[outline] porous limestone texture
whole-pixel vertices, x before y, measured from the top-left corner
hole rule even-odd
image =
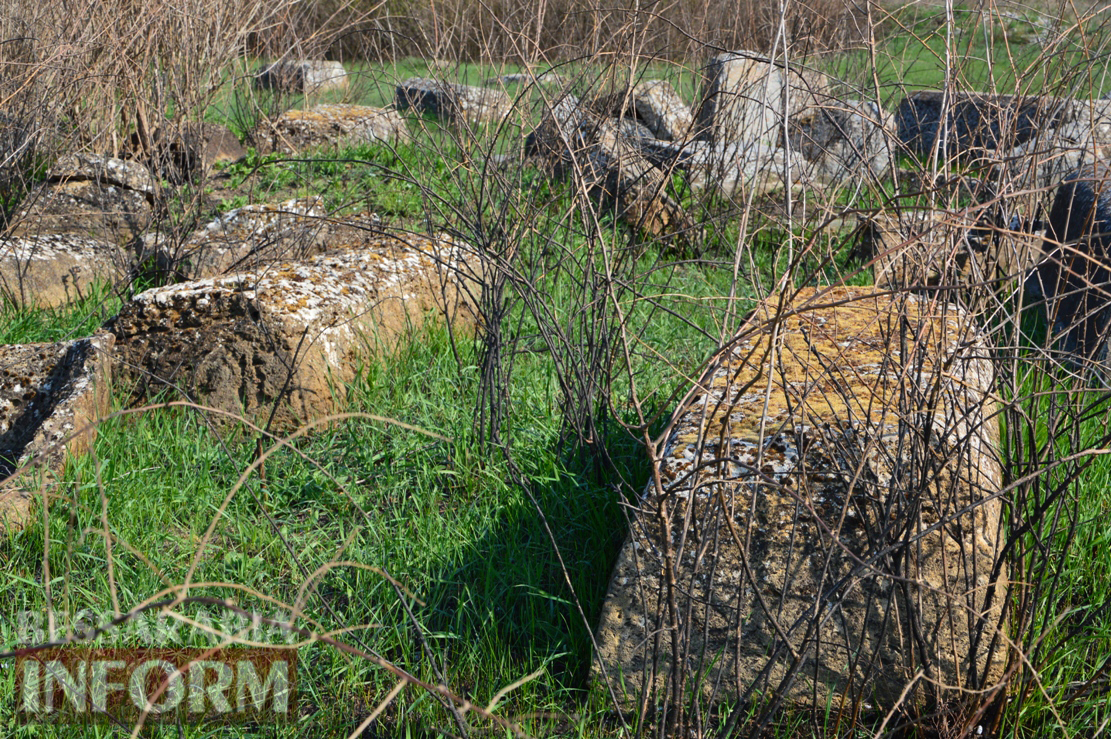
[[[165,239],[148,239],[144,251],[146,268],[182,280],[190,280],[258,270],[280,261],[300,260],[326,252],[378,243],[382,236],[380,219],[373,213],[329,217],[320,197],[308,197],[271,204],[248,205],[229,211],[196,231],[181,246]]]
[[[808,163],[808,175],[826,184],[837,186],[848,185],[854,180],[865,185],[889,174],[893,142],[895,138],[894,118],[874,103],[865,101],[831,101],[825,105],[807,109],[789,119],[785,143],[801,154]]]
[[[939,210],[923,211],[906,210],[896,214],[878,214],[862,223],[861,240],[855,255],[871,262],[876,286],[894,289],[946,286],[974,289],[1020,284],[1042,256],[1041,236],[1009,228],[1008,224],[977,223],[959,213],[948,213]]]
[[[669,141],[686,139],[691,132],[693,125],[693,116],[690,109],[667,80],[648,80],[637,83],[627,90],[600,96],[592,101],[591,108],[600,115],[609,117],[632,118],[644,124],[655,138]]]
[[[23,207],[13,219],[14,225],[10,232],[13,236],[32,236],[63,233],[76,234],[117,243],[128,242],[146,230],[154,216],[150,200],[158,186],[146,168],[136,163],[113,158],[87,155],[76,155],[61,158],[47,173],[47,182],[29,194]]]
[[[970,317],[954,305],[911,294],[882,295],[865,288],[830,288],[772,297],[758,306],[731,344],[719,353],[677,409],[658,469],[660,488],[652,482],[629,514],[631,529],[615,566],[596,634],[599,661],[615,689],[633,705],[656,705],[666,689],[707,699],[755,701],[776,691],[791,705],[847,712],[943,700],[998,681],[1006,658],[999,644],[1007,570],[997,563],[1004,533],[999,498],[1001,478],[991,356]]]
[[[78,235],[65,233],[36,236],[0,237],[0,293],[22,306],[55,307],[67,304],[87,295],[97,282],[115,284],[125,280],[132,267],[132,261],[128,252],[116,245]]]
[[[944,132],[943,160],[998,149],[1008,150],[1021,145],[1040,134],[1076,119],[1077,113],[1072,101],[1044,96],[1021,96],[966,92],[953,93],[947,99],[942,91],[926,91],[913,92],[900,103],[895,117],[899,139],[914,152],[929,155]],[[947,106],[948,116],[942,117],[942,106]]]
[[[95,423],[108,413],[110,394],[110,359],[114,338],[109,334],[98,334],[92,338],[49,344],[8,345],[0,347],[0,506],[0,534],[22,528],[29,516],[33,495],[46,481],[39,473],[56,473],[62,470],[67,454],[81,454],[89,448],[96,433]]]
[[[779,140],[779,131],[784,115],[789,117],[811,107],[828,105],[831,82],[826,76],[806,69],[783,67],[754,52],[741,50],[715,55],[705,66],[701,100],[697,115],[696,129],[698,138],[717,142],[774,143]]]
[[[404,118],[394,110],[374,107],[340,104],[324,104],[305,110],[289,110],[272,123],[263,123],[251,136],[260,153],[279,152],[293,154],[315,147],[343,148],[381,142],[392,144],[408,141],[410,137]]]
[[[127,303],[109,327],[117,337],[117,358],[140,394],[168,385],[201,403],[267,421],[273,409],[275,428],[288,428],[300,421],[326,416],[342,408],[347,384],[354,378],[359,359],[369,352],[390,350],[405,331],[424,322],[427,314],[445,315],[465,327],[472,317],[470,295],[477,295],[475,259],[467,247],[446,237],[438,239],[399,232],[379,235],[355,248],[322,254],[303,261],[282,262],[231,276],[205,279],[148,290]]]
[[[512,98],[503,90],[458,84],[441,80],[412,77],[401,82],[396,89],[395,107],[399,110],[413,109],[418,112],[426,112],[448,121],[465,122],[469,124],[499,122],[507,116],[512,108]]]
[[[273,64],[262,71],[256,78],[256,85],[263,89],[273,89],[296,94],[314,94],[336,89],[345,89],[348,85],[348,76],[341,62],[316,60],[283,60]]]

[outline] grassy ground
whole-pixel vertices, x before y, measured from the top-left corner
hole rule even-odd
[[[561,394],[550,357],[541,344],[522,346],[507,393],[512,411],[505,441],[513,450],[514,470],[500,451],[477,443],[474,416],[480,405],[478,355],[472,342],[430,328],[388,359],[366,363],[353,385],[349,410],[395,420],[351,419],[278,448],[266,460],[264,472],[238,482],[259,451],[259,438],[246,426],[213,424],[198,410],[174,406],[127,414],[123,388],[117,395],[118,414],[101,425],[93,453],[73,463],[51,495],[51,517],[0,543],[0,646],[16,643],[22,613],[126,610],[191,575],[196,594],[235,599],[246,610],[274,611],[270,598],[292,603],[305,592],[303,625],[321,633],[353,627],[342,638],[483,705],[513,682],[527,678],[496,709],[536,736],[627,736],[601,695],[588,689],[590,635],[626,525],[621,504],[643,487],[650,467],[641,444],[611,424],[605,443],[615,466],[604,473],[562,444]],[[313,158],[256,157],[227,169],[209,192],[215,210],[296,195],[323,194],[334,211],[374,209],[389,223],[419,230],[450,228],[482,173],[459,171],[459,148],[442,132],[421,130],[416,144],[390,148],[374,146]],[[1007,719],[1015,736],[1092,735],[1108,720],[1104,693],[1077,696],[1076,687],[1111,654],[1111,620],[1105,614],[1111,576],[1107,563],[1110,461],[1100,456],[1070,492],[1081,515],[1061,570],[1060,611],[1068,616],[1051,630],[1042,671],[1044,695]],[[713,352],[734,265],[712,249],[709,260],[658,270],[645,285],[651,296],[627,306],[647,315],[637,381],[658,390],[651,411],[668,412],[668,398]],[[395,684],[385,671],[318,643],[300,649],[301,714],[291,727],[246,727],[243,736],[344,736],[358,726]],[[54,341],[87,334],[117,310],[118,300],[105,292],[61,311],[0,307],[0,341]],[[914,34],[892,32],[879,73],[881,85],[931,86],[940,82],[945,38],[931,9],[909,23]],[[402,692],[367,736],[437,736],[453,719],[429,694],[411,688]],[[981,63],[991,43],[1014,46],[1016,66],[1023,68],[1036,22],[1021,19],[983,38],[969,30],[967,80],[996,81],[1001,92],[1017,87],[1003,66]],[[739,297],[742,308],[785,267],[784,233],[761,223]],[[393,97],[393,80],[429,72],[423,61],[388,68],[365,66],[343,100],[380,105]],[[0,733],[16,736],[118,736],[116,728],[21,727],[12,716],[15,671],[0,668]],[[189,737],[226,735],[223,727],[191,725],[147,733]],[[739,239],[735,219],[709,222],[710,237],[727,246]],[[212,115],[247,130],[231,96]],[[840,260],[820,265],[825,281],[842,276],[844,244],[831,242]],[[548,296],[570,324],[578,304],[557,290]],[[97,643],[134,644],[145,638],[127,626]],[[1021,77],[1023,90],[1063,76],[1051,68]],[[1104,416],[1085,421],[1086,444],[1104,439]],[[660,253],[648,246],[639,257],[643,272],[658,268]],[[181,627],[183,643],[209,644],[202,630]],[[862,57],[850,54],[837,63],[845,75],[862,68]],[[491,72],[467,65],[460,79],[474,83]],[[550,208],[558,215],[570,194],[554,191]],[[113,535],[110,553],[103,532],[104,511]],[[506,323],[531,319],[518,307]],[[579,250],[578,235],[558,237]]]

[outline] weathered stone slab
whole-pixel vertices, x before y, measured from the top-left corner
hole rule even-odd
[[[413,77],[401,82],[396,89],[395,107],[400,110],[413,109],[422,113],[427,112],[445,120],[474,124],[502,121],[512,110],[512,100],[504,90],[458,84],[440,80]]]
[[[809,170],[809,165],[798,152],[789,153],[784,148],[761,143],[749,144],[699,141],[689,141],[681,144],[642,140],[638,144],[642,153],[658,167],[668,172],[678,170],[686,173],[688,184],[694,189],[716,191],[724,197],[731,198],[743,197],[750,193],[761,195],[773,193],[804,180]]]
[[[109,405],[110,356],[114,340],[110,334],[99,334],[91,338],[51,344],[8,345],[0,347],[0,535],[23,527],[28,520],[34,492],[44,480],[35,478],[35,472],[60,472],[68,454],[81,454],[87,450],[96,434],[95,423],[107,414]]]
[[[78,155],[61,158],[47,173],[47,182],[30,194],[13,220],[12,236],[68,233],[119,243],[130,241],[147,229],[154,217],[150,199],[156,191],[157,185],[146,168],[136,163],[108,157]]]
[[[343,407],[347,383],[354,378],[360,357],[371,351],[391,349],[408,328],[421,325],[429,313],[465,323],[471,318],[469,297],[477,287],[465,277],[480,274],[470,253],[446,237],[438,239],[398,232],[378,235],[374,241],[300,261],[285,262],[226,277],[204,279],[145,291],[126,304],[110,327],[117,338],[117,357],[142,392],[169,384],[201,403],[266,420],[274,407],[276,428],[287,428],[302,420],[324,417]]]
[[[824,106],[810,108],[790,118],[788,122],[787,139],[792,148],[800,152],[810,165],[810,175],[828,184],[839,186],[850,180],[866,182],[888,175],[895,136],[893,117],[874,103],[862,101],[829,102]]]
[[[691,133],[694,121],[690,108],[666,80],[648,80],[637,83],[627,90],[601,96],[592,101],[591,108],[600,115],[611,117],[632,118],[644,124],[655,138],[669,141],[686,139]]]
[[[336,89],[345,89],[348,85],[348,76],[341,62],[316,60],[283,60],[273,64],[262,71],[256,78],[256,85],[263,89],[273,89],[296,94],[314,94]]]
[[[942,91],[920,91],[907,96],[900,104],[895,117],[899,138],[910,149],[920,154],[929,154],[943,132],[947,133],[944,144],[947,157],[963,156],[995,149],[1009,149],[1022,145],[1041,132],[1056,128],[1076,118],[1077,111],[1071,101],[1058,98],[1035,96],[1030,97],[969,92],[953,93],[947,101]],[[948,114],[943,120],[942,105],[948,105]]]
[[[289,110],[272,123],[264,123],[251,135],[260,153],[280,152],[294,154],[315,147],[343,148],[381,142],[392,144],[408,141],[410,137],[404,118],[394,110],[364,106],[332,104],[317,106],[308,110]]]
[[[956,307],[911,294],[880,295],[863,288],[804,289],[782,307],[777,296],[759,305],[731,346],[720,352],[680,406],[659,467],[660,490],[652,484],[630,512],[631,530],[617,562],[597,630],[598,657],[613,685],[625,685],[630,704],[657,703],[667,690],[710,700],[757,700],[778,690],[789,705],[850,712],[943,700],[998,681],[1007,655],[988,647],[1000,626],[1007,571],[994,569],[1004,533],[999,500],[1001,477],[990,354],[968,316]]]
[[[779,130],[784,116],[792,116],[807,108],[826,105],[830,102],[828,94],[831,84],[826,76],[801,68],[785,69],[756,52],[734,51],[717,55],[710,60],[704,69],[703,90],[696,123],[698,138],[717,142],[774,143],[779,140]]]
[[[87,296],[96,283],[119,283],[126,278],[132,266],[132,260],[125,250],[115,245],[73,234],[53,234],[40,236],[6,237],[0,238],[0,293],[22,306],[57,307]]]
[[[330,217],[319,196],[285,201],[281,203],[248,205],[228,212],[195,231],[184,244],[178,245],[163,239],[150,239],[146,245],[146,267],[178,279],[192,280],[260,269],[280,261],[301,260],[326,252],[377,243],[383,232],[378,214],[368,213]]]
[[[1041,256],[1041,238],[1005,224],[976,223],[960,215],[937,211],[907,211],[897,214],[880,214],[864,222],[857,255],[871,262],[877,288],[912,289],[925,287],[954,286],[968,289],[983,288],[990,290],[1000,285],[1021,283]]]

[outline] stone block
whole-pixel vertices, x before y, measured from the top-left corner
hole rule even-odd
[[[1007,657],[1000,648],[988,649],[1003,624],[1006,568],[998,564],[1005,531],[999,496],[1002,478],[990,353],[969,317],[955,306],[912,294],[881,295],[864,288],[803,289],[783,301],[776,295],[759,305],[730,345],[718,354],[678,407],[658,466],[659,488],[652,482],[629,513],[631,530],[616,563],[596,634],[599,662],[628,705],[656,705],[665,690],[713,703],[740,699],[755,702],[778,692],[789,706],[846,712],[935,704],[998,683]]]
[[[504,90],[458,84],[440,80],[413,77],[401,82],[396,89],[395,107],[400,110],[412,109],[421,113],[429,113],[447,121],[464,122],[469,124],[501,122],[512,110],[512,100]]]
[[[61,306],[86,296],[97,283],[117,284],[126,280],[133,265],[130,254],[116,245],[72,234],[51,234],[39,236],[7,237],[0,238],[0,292],[17,304],[47,308]]]
[[[315,94],[333,90],[347,89],[348,83],[348,76],[341,62],[317,60],[282,60],[271,65],[259,73],[256,79],[256,85],[263,89],[272,89],[293,94]]]
[[[889,171],[895,135],[893,117],[874,103],[863,101],[831,102],[822,106],[809,108],[789,118],[786,138],[791,148],[799,152],[810,165],[809,172],[811,176],[829,185],[838,186],[851,182],[867,183],[886,176]]]
[[[280,152],[294,154],[316,147],[344,148],[380,142],[391,144],[409,141],[410,137],[404,118],[394,110],[354,105],[332,104],[316,106],[308,110],[289,110],[273,122],[263,124],[251,135],[260,153]]]
[[[201,403],[266,421],[274,408],[274,428],[283,429],[342,410],[348,382],[354,379],[361,358],[378,351],[389,351],[408,330],[431,317],[446,316],[464,328],[472,319],[471,305],[481,273],[472,251],[454,241],[398,232],[377,237],[354,248],[325,253],[303,261],[282,262],[229,276],[205,279],[148,290],[126,303],[109,328],[117,337],[117,356],[140,394],[168,385]]]
[[[689,107],[676,92],[670,83],[664,80],[648,80],[637,83],[627,90],[600,96],[592,101],[591,108],[600,115],[611,117],[632,118],[643,124],[655,138],[669,141],[686,139],[690,135],[693,125],[693,116]]]
[[[641,151],[653,164],[667,172],[677,170],[684,173],[690,186],[698,190],[716,191],[725,198],[743,198],[751,193],[759,196],[774,193],[805,180],[810,166],[797,151],[788,153],[786,149],[763,143],[748,144],[704,141],[689,141],[685,143],[658,142],[641,140],[639,146]]]
[[[110,395],[110,359],[114,338],[109,334],[98,334],[92,338],[49,344],[8,345],[0,347],[0,535],[20,529],[28,522],[35,491],[48,482],[40,473],[58,473],[63,469],[67,455],[83,454],[89,448],[96,434],[95,423],[108,414]]]

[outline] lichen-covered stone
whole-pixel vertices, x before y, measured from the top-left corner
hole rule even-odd
[[[272,123],[264,123],[251,135],[261,154],[276,151],[293,154],[315,147],[343,148],[381,142],[392,144],[408,141],[410,137],[405,120],[395,110],[343,104],[317,105],[309,110],[289,110]]]
[[[614,686],[624,686],[630,705],[640,705],[638,692],[648,688],[647,706],[663,700],[665,688],[712,701],[753,700],[778,691],[790,705],[848,711],[942,701],[997,682],[1006,657],[998,646],[1007,571],[998,563],[1004,532],[1000,508],[1001,473],[991,357],[970,317],[953,305],[910,294],[882,295],[858,288],[804,289],[781,304],[777,295],[759,305],[732,343],[717,356],[679,407],[658,468],[660,489],[652,482],[630,513],[631,531],[619,555],[597,629],[598,661]]]
[[[440,80],[414,77],[402,81],[396,88],[395,107],[400,110],[412,109],[422,113],[426,112],[448,121],[465,122],[469,124],[499,122],[509,115],[512,108],[512,100],[504,90],[458,84]]]
[[[256,86],[265,89],[273,89],[296,94],[314,94],[336,89],[345,89],[348,85],[348,76],[341,62],[316,60],[283,60],[273,64],[262,71],[256,78]]]
[[[126,304],[111,325],[121,366],[138,383],[137,392],[169,386],[204,404],[266,420],[275,407],[275,428],[288,428],[299,421],[322,417],[342,409],[347,383],[353,380],[360,358],[369,352],[389,350],[409,328],[420,325],[428,314],[445,315],[465,326],[471,317],[471,295],[477,295],[475,281],[480,273],[471,251],[445,237],[438,239],[399,232],[379,235],[355,248],[325,253],[303,261],[282,262],[225,277],[211,278],[148,290]]]
[[[827,77],[808,69],[783,67],[754,52],[734,51],[715,55],[705,66],[701,101],[696,118],[696,131],[700,139],[718,142],[742,143],[777,142],[783,117],[794,115],[807,108],[826,105],[830,102],[828,94],[831,84]]]
[[[48,172],[46,182],[27,196],[14,220],[10,233],[15,236],[34,236],[48,234],[75,234],[116,243],[128,242],[146,230],[154,217],[150,200],[158,186],[146,168],[136,163],[112,158],[86,155],[62,157]]]
[[[637,83],[627,90],[601,96],[592,101],[591,107],[599,114],[612,117],[631,117],[643,123],[655,138],[669,141],[686,139],[691,132],[693,124],[693,116],[689,107],[676,92],[670,83],[664,80],[648,80]]]
[[[855,101],[831,102],[823,106],[810,108],[790,118],[788,122],[787,140],[792,148],[800,153],[810,165],[808,172],[810,176],[828,184],[839,186],[854,180],[859,183],[867,183],[888,174],[895,135],[893,117],[871,102]]]
[[[986,150],[1009,149],[1020,146],[1041,133],[1076,119],[1077,110],[1071,101],[1045,96],[996,95],[976,92],[960,92],[951,94],[947,100],[943,91],[927,91],[913,92],[900,103],[896,116],[896,123],[899,139],[912,150],[920,154],[930,154],[942,133],[947,131],[943,152],[946,157],[963,157]],[[947,106],[949,112],[943,121],[942,106]]]
[[[61,472],[67,454],[76,455],[87,450],[96,434],[95,422],[108,414],[110,357],[114,339],[110,334],[99,334],[91,338],[51,344],[8,345],[0,347],[0,535],[22,528],[28,520],[34,493],[46,482],[40,474]]]
[[[96,283],[116,284],[126,279],[133,262],[125,250],[113,244],[72,234],[51,234],[42,236],[0,237],[0,292],[17,304],[26,306],[55,307],[67,304],[88,295]]]

